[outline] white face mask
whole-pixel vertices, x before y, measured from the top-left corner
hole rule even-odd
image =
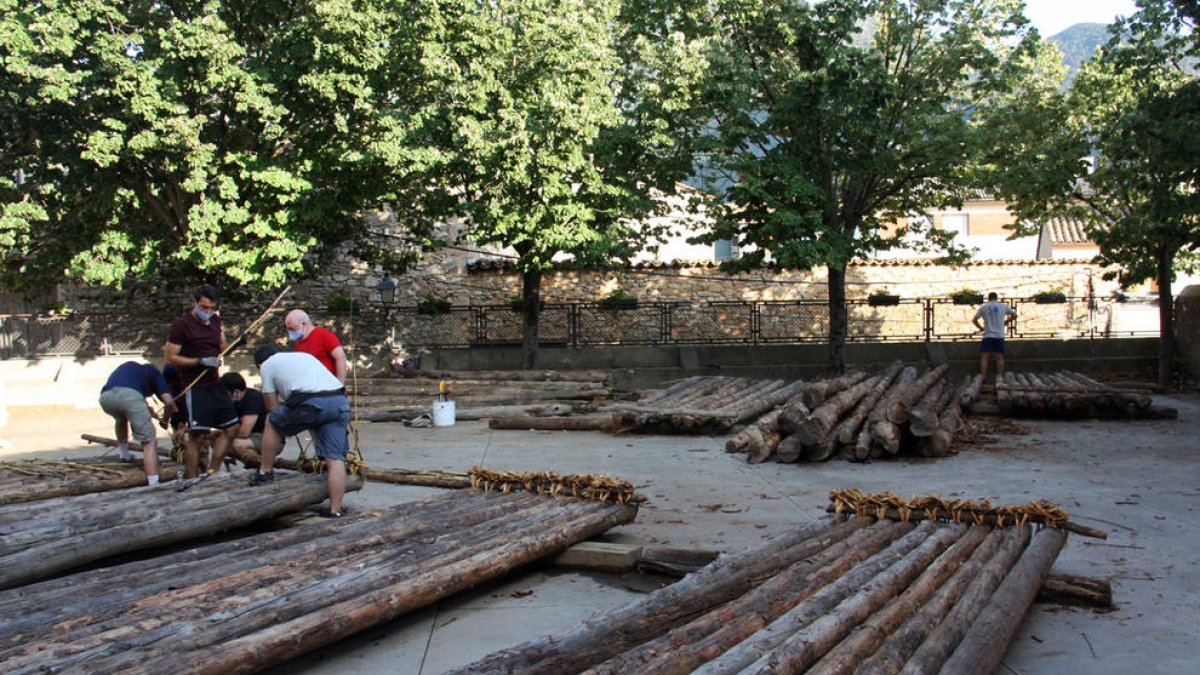
[[[215,310],[212,312],[207,312],[203,310],[196,306],[193,310],[194,314],[200,321],[205,322],[209,321],[215,314]]]
[[[288,337],[292,342],[296,342],[304,338],[304,333],[303,329],[299,329],[295,330],[287,330]]]

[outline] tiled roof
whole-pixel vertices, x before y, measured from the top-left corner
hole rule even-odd
[[[1089,258],[1077,259],[982,259],[970,260],[956,266],[961,267],[968,267],[994,265],[1043,265],[1086,264],[1091,262]],[[612,267],[612,269],[633,270],[718,268],[720,264],[712,261],[692,261],[675,260],[669,261],[635,263],[627,266]],[[942,265],[933,258],[892,258],[890,259],[855,259],[850,266],[871,267],[933,267]],[[469,272],[496,271],[514,271],[511,261],[503,259],[479,259],[468,264]],[[560,270],[581,269],[571,264],[563,264],[555,268]],[[768,261],[759,269],[772,270],[776,267]]]
[[[1086,225],[1083,220],[1074,218],[1053,218],[1046,222],[1052,244],[1084,244],[1093,243],[1086,231]]]

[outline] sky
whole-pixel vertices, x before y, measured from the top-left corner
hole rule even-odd
[[[1026,0],[1025,14],[1044,37],[1049,37],[1076,23],[1111,23],[1117,15],[1129,16],[1136,11],[1135,0]]]

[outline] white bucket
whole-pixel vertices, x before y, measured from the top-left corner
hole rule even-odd
[[[432,422],[434,427],[447,426],[451,426],[455,424],[456,416],[455,400],[445,401],[435,399],[433,402],[432,415]]]

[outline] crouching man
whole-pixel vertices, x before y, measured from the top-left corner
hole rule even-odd
[[[262,390],[267,411],[267,423],[263,429],[261,467],[250,479],[251,486],[274,481],[273,464],[287,437],[310,430],[315,440],[316,455],[324,460],[330,498],[329,517],[339,517],[346,484],[345,458],[349,451],[348,427],[350,418],[350,406],[341,382],[312,355],[300,352],[282,352],[276,345],[262,345],[254,350],[254,360],[262,378]]]
[[[157,485],[159,481],[159,466],[156,433],[147,399],[151,395],[158,397],[165,405],[164,414],[169,415],[175,411],[174,399],[168,391],[168,385],[161,372],[152,364],[129,361],[120,365],[110,376],[103,388],[99,400],[100,408],[115,420],[115,432],[121,459],[127,461],[133,459],[129,449],[129,435],[132,428],[133,439],[141,445],[143,465],[149,485]]]

